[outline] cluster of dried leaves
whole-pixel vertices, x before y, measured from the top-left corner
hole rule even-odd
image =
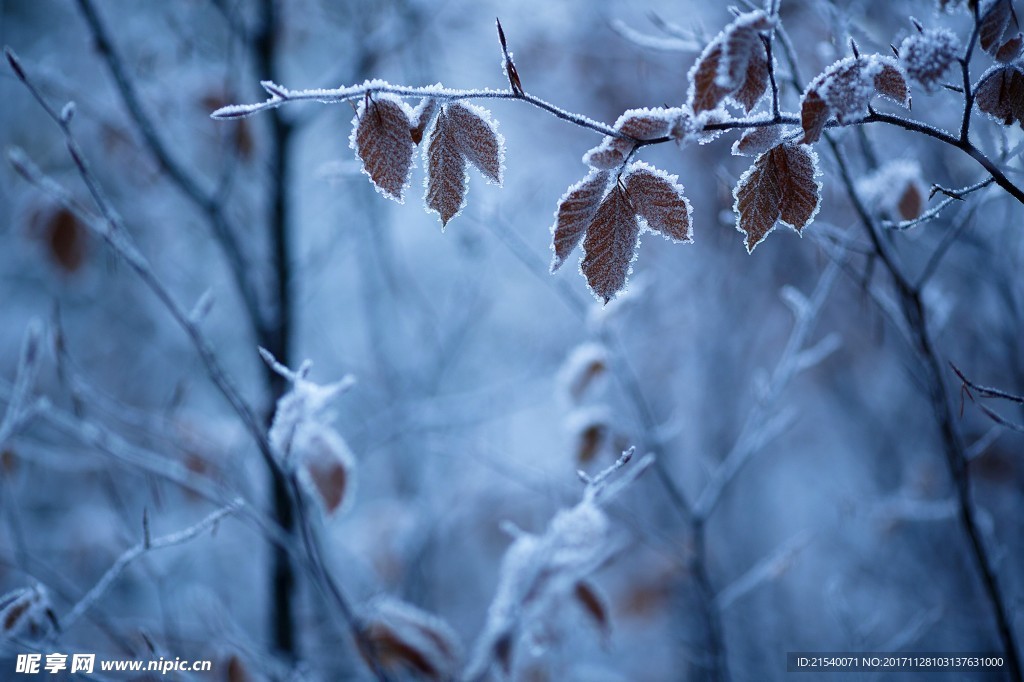
[[[960,41],[946,29],[926,30],[915,22],[918,32],[904,40],[894,56],[857,54],[831,65],[809,83],[800,100],[799,131],[781,121],[771,45],[778,18],[761,10],[739,14],[704,49],[689,73],[688,102],[682,107],[628,110],[617,120],[611,133],[582,158],[591,170],[559,199],[552,230],[553,272],[582,244],[581,270],[595,296],[607,302],[625,287],[643,231],[657,232],[676,242],[692,242],[692,209],[676,177],[632,159],[641,147],[674,139],[681,147],[694,141],[704,144],[728,128],[746,130],[732,149],[735,155],[756,157],[752,166],[741,176],[734,190],[736,224],[750,253],[780,223],[800,232],[814,219],[821,202],[818,160],[812,148],[829,126],[856,123],[871,115],[871,101],[879,95],[909,109],[911,79],[931,93],[959,60]],[[444,225],[464,207],[468,164],[475,166],[490,182],[501,183],[502,140],[487,111],[462,102],[426,99],[415,109],[388,95],[367,96],[356,116],[353,145],[374,185],[385,195],[401,201],[411,171],[414,147],[426,136],[427,208],[438,213]],[[1024,69],[1019,60],[1024,39],[1017,27],[1011,0],[993,0],[968,8],[977,14],[979,43],[997,62],[980,80],[976,92],[977,108],[1005,124],[1024,123]],[[922,214],[925,200],[915,184],[909,184],[896,212],[906,220]],[[737,120],[728,113],[731,106],[748,116],[771,94],[771,118]],[[506,71],[514,94],[525,96],[499,26]]]
[[[427,173],[425,203],[428,210],[438,213],[444,227],[465,206],[468,178],[468,165],[474,166],[490,182],[501,185],[504,153],[504,142],[487,110],[465,102],[439,103],[436,99],[426,98],[414,110],[401,100],[388,95],[368,95],[358,108],[353,124],[351,143],[372,183],[385,196],[401,203],[411,175],[415,146],[421,143],[428,128],[427,143],[424,152],[424,163]]]

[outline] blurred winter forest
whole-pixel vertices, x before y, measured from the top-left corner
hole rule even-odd
[[[733,188],[755,159],[730,153],[742,130],[684,145],[651,143],[634,156],[675,176],[692,205],[693,244],[676,244],[645,232],[626,289],[606,305],[590,292],[575,263],[550,274],[553,213],[566,189],[588,174],[581,158],[603,135],[515,99],[471,100],[497,121],[506,147],[501,188],[470,169],[467,207],[445,227],[422,207],[422,159],[400,205],[375,192],[350,144],[354,108],[371,102],[298,102],[227,122],[209,115],[224,105],[264,101],[263,79],[291,89],[340,87],[378,77],[396,85],[509,90],[494,20],[499,16],[525,91],[609,127],[626,109],[686,105],[690,70],[708,43],[737,16],[725,4],[669,1],[274,0],[0,0],[0,40],[21,60],[0,70],[0,588],[0,679],[12,679],[17,652],[96,652],[100,657],[213,659],[215,671],[166,677],[201,680],[497,679],[578,681],[783,679],[788,651],[991,652],[1015,661],[1024,644],[1024,407],[1012,398],[1024,393],[1024,205],[1006,189],[1022,182],[1024,82],[1010,1],[784,0],[753,45],[773,45],[780,112],[799,115],[804,88],[851,50],[888,57],[919,30],[950,29],[971,59],[966,80],[955,62],[929,90],[910,78],[911,110],[877,98],[870,109],[934,126],[960,139],[966,83],[976,83],[1005,41],[1005,123],[973,108],[967,146],[878,121],[830,125],[816,145],[822,208],[801,233],[778,228],[749,256],[736,229]],[[1010,666],[1001,673],[916,673],[922,679],[1021,679]],[[985,48],[984,20],[1007,14]],[[771,92],[750,117],[773,116]],[[731,104],[722,121],[749,117]]]

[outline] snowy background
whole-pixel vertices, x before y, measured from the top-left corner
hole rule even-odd
[[[467,659],[487,618],[509,537],[503,521],[535,534],[584,494],[575,470],[601,471],[631,445],[659,462],[607,506],[615,555],[588,578],[607,604],[608,632],[572,598],[543,616],[535,644],[516,648],[515,680],[709,680],[715,638],[733,679],[782,679],[787,651],[998,651],[1001,643],[962,528],[920,356],[906,341],[892,285],[876,261],[853,248],[867,242],[824,142],[818,147],[825,176],[822,211],[802,236],[781,227],[749,257],[734,226],[732,187],[752,160],[728,153],[736,133],[703,146],[656,145],[640,158],[678,176],[694,206],[692,245],[645,234],[627,291],[606,307],[596,302],[572,261],[550,276],[550,229],[559,196],[587,173],[579,158],[601,138],[521,102],[486,102],[506,141],[505,183],[499,189],[471,171],[467,209],[446,227],[422,209],[422,161],[402,206],[376,195],[348,144],[353,110],[349,105],[294,104],[279,110],[294,125],[285,176],[273,165],[274,133],[268,114],[230,123],[208,118],[222,104],[263,100],[261,69],[243,35],[261,20],[259,2],[101,0],[95,4],[159,138],[193,181],[213,194],[236,231],[258,291],[273,289],[273,246],[267,230],[278,184],[289,200],[291,367],[312,360],[311,380],[327,384],[351,373],[358,383],[334,402],[333,425],[358,461],[345,510],[326,517],[307,499],[326,565],[359,612],[389,596],[435,614],[451,627]],[[4,162],[0,168],[0,413],[10,404],[25,332],[34,319],[42,334],[34,393],[53,405],[0,445],[0,594],[43,583],[59,622],[125,551],[142,540],[144,513],[154,537],[187,528],[236,497],[269,514],[268,470],[242,425],[212,383],[188,338],[128,266]],[[298,0],[282,4],[275,26],[277,80],[290,88],[333,87],[375,77],[410,85],[506,88],[493,18],[499,15],[527,91],[609,124],[629,107],[681,105],[698,51],[732,18],[725,8],[696,2],[580,0],[511,3],[411,0],[325,2]],[[270,621],[272,544],[244,515],[233,515],[181,546],[149,552],[125,570],[87,614],[40,647],[121,657],[214,658],[215,674],[181,679],[364,679],[368,675],[342,622],[302,568],[292,593],[294,652],[280,654]],[[208,290],[214,304],[200,326],[245,398],[264,416],[274,405],[250,322],[208,220],[156,159],[129,112],[76,2],[0,0],[0,42],[15,49],[38,88],[56,106],[75,100],[73,127],[93,171],[154,271],[186,311]],[[1019,639],[1024,629],[1024,439],[963,399],[948,359],[979,383],[1024,393],[1024,211],[994,186],[948,208],[937,221],[892,236],[892,247],[909,273],[921,273],[939,248],[944,253],[921,292],[970,464],[978,515]],[[969,35],[967,13],[939,13],[936,2],[782,2],[782,19],[794,40],[807,81],[848,51],[850,35],[864,53],[889,51],[914,29],[907,17]],[[869,178],[873,165],[902,160],[927,186],[964,187],[985,177],[964,153],[903,131],[872,125],[839,135],[857,179]],[[82,202],[89,198],[55,126],[5,64],[0,77],[0,148],[18,147]],[[974,136],[1018,180],[1021,133],[976,114]],[[962,97],[914,89],[914,117],[957,129]],[[693,527],[665,485],[668,479],[691,503],[724,482],[696,543]],[[159,474],[173,467],[221,495],[220,505]],[[0,679],[30,636],[0,647]],[[838,234],[855,244],[841,266],[834,263]],[[991,406],[1017,424],[1024,412],[1005,402]],[[800,94],[783,87],[783,109],[795,111]],[[798,324],[805,297],[819,304]],[[741,461],[733,476],[719,466]]]

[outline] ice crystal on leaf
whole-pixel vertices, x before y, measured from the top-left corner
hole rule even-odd
[[[882,95],[905,107],[910,106],[910,96],[904,72],[894,58],[877,55],[844,58],[830,66],[812,82],[803,96],[801,107],[801,121],[804,132],[803,143],[811,144],[819,139],[829,118],[833,115],[843,124],[859,121],[867,116],[869,103],[875,95]]]
[[[913,34],[904,39],[899,49],[899,59],[909,77],[915,80],[928,92],[933,92],[941,86],[943,77],[951,66],[956,63],[960,46],[959,40],[955,34],[947,29],[929,29],[919,33]]]
[[[349,142],[363,164],[363,169],[379,192],[385,196],[402,203],[412,167],[414,142],[411,132],[410,109],[403,101],[388,95],[369,95],[360,103],[353,121],[353,132]]]
[[[377,660],[388,668],[409,671],[430,680],[443,681],[456,679],[462,652],[458,639],[447,623],[436,616],[405,602],[392,597],[380,596],[370,601],[363,610],[361,617],[362,627],[368,641],[373,646],[373,652],[360,652],[369,660]]]
[[[753,166],[742,175],[734,192],[734,211],[737,216],[737,229],[745,234],[745,244],[749,254],[781,222],[792,227],[799,233],[812,221],[820,206],[821,184],[817,179],[820,174],[815,153],[809,146],[783,143],[772,148],[758,157]]]
[[[443,227],[464,208],[468,181],[468,163],[476,167],[489,182],[501,185],[504,156],[504,141],[490,115],[485,109],[467,103],[457,102],[443,106],[435,118],[424,153],[427,171],[425,203],[428,210],[438,213]]]
[[[487,621],[479,638],[464,678],[468,680],[486,680],[488,672],[496,667],[506,676],[512,672],[517,641],[533,636],[555,616],[559,606],[569,599],[590,603],[581,603],[594,619],[604,619],[606,613],[595,594],[579,595],[579,586],[586,577],[606,562],[617,549],[611,529],[611,523],[602,506],[643,472],[654,460],[648,455],[615,481],[609,477],[629,462],[632,455],[630,450],[614,465],[594,479],[585,478],[587,485],[581,501],[575,507],[558,511],[542,535],[538,535],[512,528],[515,539],[503,558],[496,592],[488,611]]]
[[[291,388],[279,399],[269,433],[270,442],[287,471],[294,471],[307,490],[321,505],[326,513],[333,515],[351,501],[355,466],[355,459],[344,440],[330,424],[334,416],[330,408],[335,399],[355,382],[350,376],[330,385],[319,385],[307,379],[311,364],[307,361],[297,370],[293,371],[278,363],[268,351],[260,349],[261,355],[274,371],[291,382]]]
[[[560,200],[554,228],[552,249],[555,253],[552,272],[561,265],[582,238],[584,255],[581,261],[581,269],[592,292],[606,303],[624,287],[639,245],[639,236],[644,228],[660,233],[675,241],[691,241],[690,206],[677,179],[642,162],[629,165],[609,190],[609,171],[593,171],[581,182],[571,188]]]
[[[689,73],[690,88],[688,102],[696,114],[715,109],[724,101],[729,98],[748,112],[754,108],[766,91],[769,78],[769,68],[766,51],[761,39],[762,34],[774,28],[775,19],[759,10],[740,15],[707,45]]]

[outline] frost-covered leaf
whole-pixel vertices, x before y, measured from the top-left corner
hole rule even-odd
[[[56,624],[56,618],[52,610],[47,590],[42,584],[36,584],[30,587],[17,589],[0,596],[0,640],[8,638],[19,637],[35,640],[42,638],[50,632]]]
[[[717,64],[716,85],[732,91],[738,89],[748,77],[748,67],[752,58],[763,53],[760,37],[761,32],[769,30],[774,27],[774,21],[761,11],[752,11],[739,16],[724,30],[722,43],[723,45],[722,56]]]
[[[627,167],[611,189],[607,190],[611,173],[607,171],[593,171],[580,183],[572,187],[560,201],[553,230],[553,272],[562,264],[583,237],[584,255],[580,266],[593,293],[606,303],[624,287],[638,244],[642,218],[646,227],[676,241],[691,241],[690,215],[691,207],[675,177],[664,173],[644,163],[634,163]]]
[[[946,28],[929,29],[908,36],[902,43],[899,49],[899,59],[908,76],[919,83],[927,91],[932,92],[938,89],[943,77],[951,66],[956,63],[961,46],[956,34]]]
[[[300,478],[328,515],[334,514],[351,501],[355,467],[355,459],[344,440],[333,428],[316,422],[303,423],[295,435],[293,446],[294,455],[300,470]]]
[[[614,126],[616,131],[633,139],[606,136],[599,145],[588,151],[583,158],[583,162],[597,170],[610,170],[618,167],[625,163],[635,146],[634,140],[645,141],[668,137],[675,121],[684,110],[677,108],[670,109],[662,108],[627,109],[617,120]]]
[[[490,182],[501,186],[504,154],[504,140],[487,110],[471,104],[459,102],[445,106],[446,114],[459,150],[469,163],[476,167]]]
[[[586,232],[583,244],[584,257],[581,263],[581,268],[593,293],[607,303],[624,286],[639,244],[640,225],[630,201],[620,185],[616,184],[599,206]]]
[[[975,101],[977,108],[1007,126],[1018,123],[1024,128],[1024,74],[1017,65],[996,66],[982,77],[982,82],[975,94]]]
[[[628,110],[622,114],[615,124],[615,129],[623,134],[638,140],[651,140],[661,138],[668,135],[672,122],[679,110],[660,108],[645,108]]]
[[[1002,38],[1008,28],[1013,10],[1012,5],[1012,0],[989,0],[981,6],[978,28],[978,34],[979,42],[983,50],[994,54],[1002,43]]]
[[[438,114],[430,134],[426,151],[427,185],[425,200],[427,208],[439,214],[443,228],[465,205],[466,189],[468,178],[466,163],[461,151],[461,146],[449,121],[446,111],[443,107]]]
[[[858,182],[858,189],[866,203],[881,215],[895,221],[917,219],[924,211],[928,196],[927,187],[922,177],[922,172],[919,162],[911,160],[894,160],[888,162],[873,173]]]
[[[761,33],[772,29],[775,21],[761,11],[754,11],[740,15],[708,44],[688,74],[690,83],[689,104],[695,114],[716,109],[730,94],[749,112],[762,96],[768,83],[768,68],[766,52],[760,37]]]
[[[421,141],[438,107],[438,101],[433,98],[424,98],[416,108],[412,112],[410,117],[412,122],[410,133],[413,141],[417,146]]]
[[[733,155],[755,157],[767,151],[781,142],[785,127],[780,125],[764,126],[748,129],[732,147]]]
[[[1022,46],[1024,46],[1024,35],[1018,33],[1003,43],[996,51],[994,55],[995,59],[1002,63],[1010,63],[1017,59],[1021,54]]]
[[[829,117],[833,114],[841,124],[855,122],[866,116],[869,103],[874,96],[883,95],[906,107],[910,106],[910,95],[905,76],[895,59],[878,55],[845,58],[830,66],[811,83],[803,97],[801,105],[801,121],[804,132],[803,143],[812,143],[818,141]]]
[[[444,681],[456,679],[461,655],[461,647],[455,634],[443,620],[410,604],[391,597],[378,597],[370,602],[361,615],[364,633],[373,647],[374,659],[387,668],[409,671],[430,680]],[[360,652],[367,657],[368,652]]]
[[[556,221],[552,228],[552,250],[554,254],[551,266],[551,272],[555,272],[579,243],[591,221],[605,193],[610,175],[607,171],[591,171],[584,179],[569,189],[559,201],[556,213]]]
[[[630,166],[630,171],[625,177],[626,194],[639,217],[643,219],[650,230],[659,233],[672,240],[682,242],[692,242],[692,231],[690,217],[692,211],[689,201],[683,194],[684,188],[677,183],[677,176],[667,174],[645,163],[639,162]]]
[[[819,174],[815,152],[806,146],[783,143],[759,156],[753,166],[741,176],[734,193],[734,210],[737,215],[737,229],[746,235],[745,244],[749,253],[781,222],[794,228],[798,233],[813,220],[820,203],[821,184],[816,180]]]
[[[385,196],[401,203],[412,165],[414,142],[410,132],[410,123],[408,107],[405,103],[388,95],[379,94],[368,97],[359,105],[353,124],[353,132],[350,142],[363,164],[363,168],[377,189]]]
[[[583,162],[596,170],[611,170],[619,167],[625,162],[635,145],[632,141],[614,137],[606,136],[599,145],[589,150],[583,157]]]
[[[612,425],[612,413],[606,405],[591,405],[575,409],[568,414],[565,423],[565,429],[570,436],[574,445],[574,458],[580,465],[590,463],[601,451],[608,440]]]
[[[564,362],[558,373],[558,383],[571,403],[579,403],[586,393],[606,375],[609,363],[609,351],[604,345],[593,342],[586,342],[574,348]]]
[[[573,595],[584,611],[598,627],[604,637],[608,637],[611,629],[610,610],[606,599],[593,584],[583,579],[576,584]]]
[[[745,78],[741,86],[729,96],[748,113],[752,111],[767,91],[770,73],[766,55],[762,51],[754,54],[749,61]]]
[[[443,227],[465,206],[468,177],[467,163],[475,166],[488,181],[501,185],[504,155],[504,141],[487,111],[474,105],[459,102],[443,106],[435,116],[424,154],[427,173],[425,203],[428,210],[439,214]]]

